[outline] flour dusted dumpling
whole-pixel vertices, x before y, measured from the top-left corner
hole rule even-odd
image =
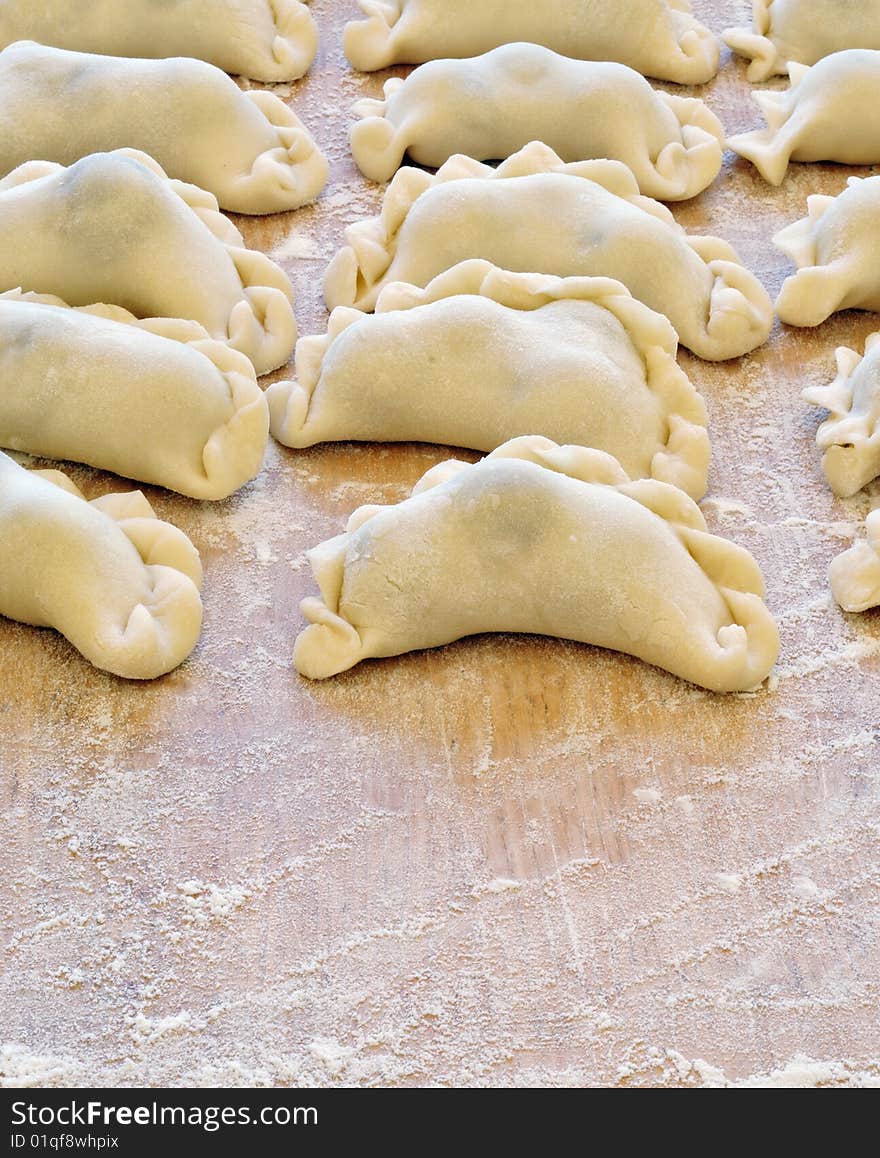
[[[138,491],[104,496],[89,503],[66,476],[57,472],[28,471],[0,452],[0,615],[29,625],[55,628],[94,666],[129,679],[153,679],[179,666],[195,647],[201,628],[202,608],[199,593],[201,570],[198,554],[184,533],[157,519],[145,497]]]
[[[618,161],[598,160],[564,164],[550,148],[535,141],[495,169],[463,156],[453,156],[434,176],[412,168],[401,169],[388,187],[379,217],[354,224],[345,231],[347,245],[333,258],[325,279],[325,299],[330,309],[341,304],[371,310],[382,287],[395,279],[423,287],[440,272],[466,259],[480,257],[511,271],[550,273],[559,276],[606,276],[622,282],[633,296],[670,319],[682,343],[703,358],[718,360],[736,357],[755,348],[769,336],[773,311],[764,287],[740,263],[733,249],[719,238],[687,236],[664,206],[640,195],[633,173]]]
[[[723,38],[733,51],[751,60],[746,74],[751,82],[764,81],[776,73],[785,73],[790,62],[810,65],[831,54],[850,48],[880,49],[880,2],[876,0],[753,0],[753,28],[730,28],[723,33]]]
[[[293,209],[313,200],[326,183],[327,163],[303,124],[280,99],[267,91],[242,91],[224,72],[205,62],[184,57],[165,60],[146,60],[77,53],[21,41],[0,52],[0,176],[34,158],[68,164],[89,154],[128,146],[148,153],[171,175],[214,193],[222,209],[248,214],[264,214]]]
[[[434,61],[417,68],[404,80],[394,77],[384,84],[384,100],[360,100],[353,109],[362,118],[351,130],[351,145],[356,162],[367,178],[388,181],[400,164],[406,151],[416,163],[437,168],[458,152],[480,160],[507,157],[533,140],[541,140],[567,162],[597,157],[621,160],[633,171],[642,193],[665,200],[689,199],[707,187],[721,169],[724,128],[703,101],[655,91],[640,74],[620,63],[575,61],[532,43],[507,44],[475,59]]]
[[[317,27],[306,5],[298,0],[38,0],[0,0],[0,48],[24,38],[75,51],[147,58],[187,56],[206,60],[227,72],[241,74],[259,81],[280,82],[299,78],[309,69],[317,49]]]
[[[783,229],[773,239],[774,244],[795,262],[799,271],[787,279],[775,304],[780,320],[790,325],[808,327],[819,325],[835,312],[846,309],[880,310],[880,267],[877,256],[880,246],[880,177],[859,178],[850,177],[845,190],[836,197],[815,195],[807,198],[808,216]]]
[[[130,150],[118,151],[91,155],[66,168],[50,162],[29,161],[0,181],[0,292],[16,288],[53,295],[74,306],[103,303],[121,306],[139,318],[190,319],[198,322],[213,336],[248,356],[260,374],[286,363],[297,339],[291,286],[282,269],[261,253],[244,248],[240,233],[217,209],[216,199],[204,190],[169,179],[150,157]]]
[[[196,323],[180,323],[180,341],[156,334],[120,309],[101,307],[71,309],[55,301],[15,292],[0,295],[0,445],[39,456],[81,462],[201,499],[224,499],[258,474],[262,464],[268,432],[268,407],[247,357],[212,339]]]
[[[614,458],[601,452],[532,436],[511,440],[477,464],[450,461],[429,470],[408,499],[393,507],[363,507],[352,515],[346,532],[307,552],[321,595],[304,599],[300,609],[310,624],[297,639],[293,658],[300,672],[310,678],[326,678],[367,659],[445,644],[470,634],[503,631],[553,635],[629,653],[713,691],[740,691],[756,687],[770,672],[778,651],[778,631],[763,601],[763,581],[748,552],[708,533],[699,508],[678,488],[652,480],[631,481]]]
[[[344,31],[344,50],[354,68],[370,72],[397,63],[418,63],[438,58],[475,56],[509,42],[530,41],[577,59],[619,61],[646,75],[685,84],[703,84],[712,78],[718,69],[719,45],[713,34],[690,14],[690,0],[553,0],[553,4],[501,0],[361,0],[357,0],[367,20],[349,22]]]
[[[837,377],[829,386],[806,388],[802,394],[806,401],[830,411],[829,417],[818,427],[816,443],[823,452],[822,467],[829,484],[837,496],[848,497],[860,490],[880,474],[880,331],[866,338],[863,357],[843,346],[836,351]]]
[[[558,441],[579,442],[614,454],[631,477],[654,477],[681,487],[697,499],[705,493],[710,452],[704,403],[676,362],[677,339],[667,320],[633,299],[620,283],[598,278],[567,278],[506,272],[474,259],[437,276],[425,290],[394,282],[381,293],[374,316],[342,307],[332,313],[327,334],[300,339],[296,354],[297,382],[277,382],[268,389],[273,435],[288,446],[302,447],[329,440],[430,441],[490,451],[517,434],[539,430]]]
[[[880,508],[868,514],[865,524],[866,538],[856,544],[833,560],[829,569],[829,578],[834,598],[846,612],[861,612],[880,605]]]
[[[854,165],[867,165],[880,161],[880,51],[851,50],[828,56],[812,67],[793,63],[789,65],[791,84],[787,92],[758,92],[751,94],[766,116],[767,128],[733,136],[727,140],[728,147],[753,163],[765,179],[773,185],[782,184],[790,162],[834,161]]]

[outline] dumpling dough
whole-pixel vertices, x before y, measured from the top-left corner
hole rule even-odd
[[[477,259],[442,273],[423,290],[399,283],[384,288],[373,316],[342,307],[332,313],[327,334],[300,339],[296,353],[297,382],[277,382],[267,390],[274,436],[288,446],[303,447],[327,440],[430,441],[489,451],[522,432],[540,430],[556,440],[581,443],[614,454],[631,477],[653,477],[679,486],[696,499],[705,493],[710,452],[704,403],[676,362],[677,339],[667,320],[633,299],[622,285],[607,279],[507,273]]]
[[[222,208],[244,214],[264,214],[294,209],[314,199],[326,183],[327,163],[303,124],[280,99],[267,91],[243,91],[220,69],[195,59],[144,60],[77,53],[21,41],[0,52],[0,176],[34,158],[69,164],[89,154],[128,146],[148,153],[172,176],[213,192]]]
[[[880,474],[880,331],[866,339],[864,357],[860,356],[853,350],[843,347],[836,350],[837,376],[829,386],[806,388],[802,395],[805,400],[830,412],[829,417],[819,426],[816,437],[817,445],[824,451],[822,465],[826,478],[834,493],[841,497],[851,497]]]
[[[509,42],[530,41],[577,59],[619,61],[646,75],[685,84],[701,84],[710,80],[718,70],[719,46],[713,34],[690,14],[690,0],[587,0],[554,0],[553,5],[505,0],[365,0],[357,0],[367,19],[347,24],[344,33],[344,52],[354,68],[365,71],[379,70],[396,63],[416,63],[444,57],[472,57]]]
[[[765,179],[773,185],[780,185],[785,177],[790,159],[798,162],[832,161],[855,165],[867,165],[880,161],[880,52],[854,49],[828,56],[812,67],[794,63],[789,65],[790,87],[786,92],[753,92],[753,98],[764,112],[768,128],[733,136],[727,140],[728,147],[753,163]]]
[[[286,363],[297,340],[291,286],[282,269],[261,253],[244,248],[240,232],[218,212],[215,197],[201,189],[168,179],[160,167],[145,154],[124,150],[85,157],[68,168],[49,162],[33,161],[20,166],[0,182],[0,292],[16,288],[59,296],[67,305],[115,304],[142,318],[190,319],[199,322],[210,335],[247,355],[260,375]]]
[[[307,552],[321,595],[304,599],[300,609],[310,624],[297,639],[293,658],[301,674],[317,680],[344,671],[362,660],[441,645],[474,633],[505,631],[553,635],[626,652],[716,692],[754,689],[770,672],[778,652],[778,631],[762,600],[764,585],[754,560],[743,548],[709,534],[698,507],[680,489],[652,480],[631,482],[615,459],[601,452],[532,436],[512,440],[474,466],[454,460],[430,469],[406,501],[392,507],[365,507],[353,513],[346,532]]]
[[[267,442],[268,406],[246,356],[212,339],[196,323],[181,323],[181,341],[161,336],[122,311],[100,306],[77,310],[16,292],[0,295],[0,445],[37,456],[81,462],[200,499],[224,499],[259,474]]]
[[[778,73],[785,73],[790,61],[810,65],[833,53],[850,48],[880,49],[880,3],[876,0],[753,0],[753,28],[731,28],[722,34],[731,50],[751,60],[747,73],[748,79],[753,82],[763,81]]]
[[[262,82],[281,82],[297,79],[309,69],[317,50],[317,27],[306,5],[298,0],[38,0],[1,0],[0,5],[0,48],[24,38],[77,51],[146,58],[189,56],[208,61],[227,72],[241,74]]]
[[[566,161],[606,157],[624,162],[633,171],[642,193],[668,201],[694,197],[713,181],[721,168],[724,131],[719,121],[702,100],[684,98],[653,90],[640,74],[620,63],[572,61],[536,44],[508,44],[476,59],[435,61],[417,68],[405,79],[393,78],[384,83],[385,100],[360,100],[353,109],[362,119],[351,129],[351,147],[358,166],[369,179],[389,180],[407,152],[415,163],[437,168],[458,152],[480,160],[507,157],[535,139],[544,142]]]
[[[468,258],[480,257],[511,271],[538,271],[563,276],[607,276],[622,282],[635,297],[670,319],[682,343],[704,359],[721,360],[745,354],[766,340],[772,324],[772,306],[762,284],[744,267],[731,247],[718,238],[687,236],[664,206],[640,195],[633,174],[618,161],[596,160],[565,165],[549,147],[535,141],[495,169],[463,156],[453,156],[434,176],[412,168],[401,169],[387,189],[380,215],[345,229],[346,246],[332,260],[325,279],[325,300],[331,309],[341,304],[371,310],[382,287],[395,279],[423,287],[440,272]]]
[[[859,178],[850,177],[845,190],[836,197],[814,195],[807,198],[808,216],[783,229],[773,239],[774,244],[795,262],[799,271],[785,281],[776,303],[777,316],[786,324],[807,327],[819,325],[835,312],[846,309],[880,310],[880,267],[877,256],[880,251],[880,177]]]
[[[861,612],[880,605],[880,509],[876,509],[868,515],[865,523],[866,539],[856,544],[833,560],[829,569],[829,579],[835,600],[846,612]]]
[[[179,666],[195,647],[201,629],[202,609],[199,593],[201,570],[198,554],[184,533],[158,519],[140,491],[107,495],[88,503],[67,477],[57,472],[28,471],[0,452],[0,615],[31,625],[57,629],[94,666],[129,679],[153,679]]]

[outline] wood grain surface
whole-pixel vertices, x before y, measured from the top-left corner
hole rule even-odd
[[[262,477],[226,503],[201,504],[145,487],[159,514],[182,527],[201,550],[206,570],[204,636],[193,658],[174,674],[144,687],[95,672],[57,635],[0,620],[0,791],[3,795],[1,1077],[7,1085],[702,1085],[878,1084],[878,821],[880,615],[844,616],[831,601],[825,572],[880,494],[878,487],[838,502],[824,484],[813,436],[822,415],[800,400],[803,386],[831,380],[836,345],[860,346],[880,318],[848,311],[812,332],[777,327],[765,348],[727,365],[680,359],[709,404],[714,458],[704,510],[711,528],[749,548],[763,567],[783,649],[772,683],[755,694],[715,697],[626,657],[556,640],[488,635],[435,651],[365,664],[324,684],[300,680],[290,662],[300,598],[314,590],[303,551],[337,531],[358,504],[399,500],[430,465],[459,452],[431,446],[329,445],[298,453],[272,445]],[[315,207],[262,220],[237,219],[248,241],[281,260],[295,284],[301,335],[324,330],[321,277],[348,224],[376,211],[382,191],[359,176],[347,150],[349,107],[359,95],[377,95],[387,74],[354,75],[341,55],[341,26],[357,10],[346,0],[315,0],[322,49],[308,78],[277,90],[300,112],[331,160],[331,183]],[[807,193],[839,193],[850,170],[834,165],[794,165],[778,190],[732,154],[709,191],[673,211],[687,229],[725,237],[774,294],[791,267],[769,242],[775,230],[804,214]],[[743,65],[724,51],[720,76],[702,91],[730,134],[759,124]],[[716,33],[750,18],[745,0],[695,0],[695,11]],[[69,472],[90,496],[132,484],[75,466]]]

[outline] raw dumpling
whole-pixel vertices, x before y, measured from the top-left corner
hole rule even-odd
[[[646,75],[685,84],[703,84],[717,73],[720,46],[712,33],[691,15],[689,0],[579,0],[554,0],[553,5],[503,0],[357,0],[367,19],[347,24],[344,34],[344,52],[354,68],[366,71],[382,69],[396,63],[416,63],[446,57],[472,57],[509,42],[531,41],[577,59],[620,61]]]
[[[218,212],[215,197],[201,189],[168,179],[158,165],[147,156],[127,149],[86,157],[68,168],[49,162],[31,161],[0,180],[0,292],[16,288],[59,296],[68,305],[116,304],[140,318],[195,319],[213,337],[248,355],[258,373],[265,373],[287,362],[296,341],[291,286],[282,269],[261,253],[244,248],[240,232]]]
[[[474,259],[441,274],[423,290],[399,283],[384,288],[373,316],[342,307],[332,312],[327,335],[302,338],[296,348],[297,382],[277,382],[267,390],[274,436],[288,446],[303,447],[327,440],[428,441],[489,451],[522,432],[540,430],[558,441],[578,442],[614,454],[631,477],[653,477],[679,486],[697,499],[705,493],[710,452],[704,403],[676,362],[677,339],[667,320],[633,299],[621,284],[605,279],[509,273]]]
[[[44,457],[76,461],[201,499],[224,499],[259,474],[264,455],[268,428],[268,407],[246,356],[212,339],[195,323],[180,323],[181,341],[152,333],[146,324],[108,307],[74,309],[16,292],[0,295],[0,446]]]
[[[746,74],[751,82],[763,81],[778,73],[785,73],[790,62],[812,65],[825,56],[850,48],[880,49],[880,3],[876,0],[753,0],[753,28],[732,28],[723,32],[723,38],[733,51],[751,60]]]
[[[184,57],[165,60],[144,60],[77,53],[21,41],[0,52],[0,176],[34,158],[69,164],[89,154],[127,146],[149,153],[170,175],[212,192],[223,209],[246,214],[264,214],[294,209],[314,199],[326,183],[327,163],[303,124],[280,99],[267,91],[242,91],[224,72],[205,62]]]
[[[226,71],[266,82],[281,82],[299,78],[309,69],[317,49],[317,27],[306,5],[294,0],[74,0],[0,0],[0,48],[26,38],[67,49],[111,55],[150,58],[188,56],[203,59]]]
[[[777,316],[787,324],[806,327],[819,325],[835,312],[846,309],[880,310],[880,267],[877,256],[880,251],[880,177],[859,178],[850,177],[845,190],[836,197],[817,195],[807,197],[808,216],[783,229],[773,239],[774,244],[795,262],[799,271],[785,281],[776,303]]]
[[[346,245],[332,260],[325,279],[325,299],[330,309],[341,304],[371,310],[382,287],[395,279],[423,287],[440,272],[468,258],[479,257],[512,271],[537,271],[563,276],[606,276],[621,281],[634,296],[670,319],[682,343],[704,359],[721,360],[745,354],[766,340],[772,324],[772,306],[762,284],[740,264],[734,249],[716,237],[688,237],[664,206],[640,195],[633,174],[620,162],[601,159],[565,165],[549,147],[535,141],[495,169],[463,156],[454,156],[433,176],[413,168],[401,169],[388,187],[379,217],[354,224],[345,231]]]
[[[184,533],[158,519],[140,491],[107,495],[88,503],[67,477],[57,472],[28,471],[0,452],[0,615],[31,625],[57,629],[94,666],[129,679],[153,679],[179,666],[195,647],[201,629],[202,609],[199,593],[201,570],[198,554]]]
[[[832,161],[855,165],[867,165],[880,161],[880,52],[853,49],[826,57],[812,67],[794,63],[789,65],[790,87],[786,92],[753,92],[753,97],[764,113],[768,127],[728,138],[727,146],[754,164],[765,179],[774,186],[782,183],[790,160],[801,162]]]
[[[480,160],[507,157],[535,139],[544,142],[566,161],[606,157],[623,161],[633,171],[642,193],[668,201],[694,197],[711,183],[721,168],[724,131],[719,121],[701,100],[684,98],[653,90],[640,74],[620,63],[572,61],[536,44],[508,44],[476,59],[434,61],[416,69],[404,80],[395,77],[384,83],[385,100],[360,100],[353,109],[362,119],[351,130],[352,151],[359,168],[370,180],[387,181],[399,167],[405,152],[418,164],[437,168],[458,152]]]
[[[778,652],[778,631],[763,601],[763,581],[748,552],[708,533],[699,508],[679,489],[653,480],[630,481],[615,459],[601,452],[532,436],[512,440],[473,466],[456,460],[430,469],[406,501],[392,507],[365,507],[353,513],[346,532],[307,552],[321,595],[304,599],[300,608],[310,624],[297,639],[293,658],[300,673],[317,680],[344,671],[362,660],[442,645],[474,633],[505,631],[553,635],[626,652],[716,692],[754,689],[770,672]]]
[[[880,333],[875,333],[866,340],[864,357],[843,346],[836,351],[838,376],[829,386],[805,388],[802,395],[806,401],[830,411],[829,417],[819,426],[816,437],[817,445],[824,451],[822,465],[826,478],[834,493],[841,497],[848,497],[855,494],[880,474]]]
[[[880,509],[876,509],[868,515],[865,523],[866,539],[856,544],[833,560],[829,569],[829,578],[834,598],[846,612],[861,612],[880,605]]]

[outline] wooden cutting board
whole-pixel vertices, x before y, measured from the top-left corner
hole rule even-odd
[[[832,603],[824,573],[880,494],[877,487],[841,503],[825,487],[813,438],[820,415],[799,398],[803,385],[831,380],[836,345],[860,347],[880,318],[845,312],[814,331],[775,330],[767,346],[741,361],[712,366],[683,353],[681,361],[709,403],[714,454],[706,516],[712,528],[749,548],[763,567],[784,647],[772,686],[752,695],[714,697],[628,658],[560,641],[492,636],[360,667],[325,684],[301,681],[290,663],[300,598],[314,590],[303,551],[337,531],[358,504],[400,500],[425,470],[452,453],[434,446],[326,446],[300,453],[272,446],[262,478],[231,500],[212,506],[148,488],[157,511],[190,534],[205,559],[205,631],[196,655],[175,674],[145,687],[95,672],[54,634],[0,621],[3,978],[1,1070],[9,1084],[521,1084],[721,1085],[776,1071],[775,1083],[875,1082],[878,1078],[878,811],[880,615],[844,616]],[[316,207],[263,220],[238,219],[247,240],[280,260],[294,281],[301,334],[324,330],[321,277],[348,224],[377,210],[382,191],[359,176],[347,151],[348,108],[359,95],[377,95],[387,74],[353,75],[341,54],[341,26],[356,10],[347,0],[315,0],[323,44],[313,72],[299,84],[281,87],[331,158],[331,182]],[[776,229],[804,214],[806,194],[841,192],[849,169],[796,164],[779,190],[732,156],[710,191],[673,211],[688,230],[724,236],[775,293],[790,267],[769,242]],[[731,134],[760,123],[741,64],[724,54],[721,75],[702,91]],[[745,0],[696,0],[696,12],[715,32],[750,19]],[[89,495],[121,488],[113,476],[75,467],[70,473]]]

